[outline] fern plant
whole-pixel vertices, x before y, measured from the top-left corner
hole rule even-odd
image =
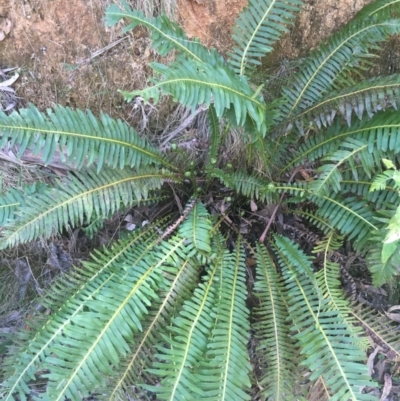
[[[175,50],[176,60],[169,65],[151,64],[154,75],[147,89],[122,93],[127,101],[137,97],[155,104],[163,94],[194,111],[200,105],[208,110],[208,126],[202,134],[204,147],[193,162],[178,139],[165,152],[118,119],[58,106],[44,113],[31,106],[8,115],[0,111],[0,146],[16,147],[20,156],[27,150],[37,153],[47,165],[57,156],[70,168],[69,174],[37,192],[30,187],[24,193],[11,189],[0,198],[1,249],[9,248],[75,227],[89,226],[101,230],[100,222],[144,204],[153,204],[162,212],[165,201],[177,205],[181,211],[160,216],[144,226],[124,235],[108,247],[94,252],[89,259],[58,280],[39,301],[40,309],[27,329],[15,337],[4,360],[0,393],[3,400],[80,400],[91,395],[92,399],[227,400],[304,400],[309,389],[317,388],[330,400],[374,400],[367,390],[373,384],[366,365],[367,336],[374,330],[396,355],[400,352],[397,336],[388,329],[374,328],[375,321],[349,304],[340,286],[340,266],[334,255],[350,247],[368,262],[374,284],[379,287],[398,276],[398,244],[386,259],[381,258],[388,221],[395,216],[399,201],[397,193],[383,181],[371,192],[372,176],[383,171],[382,157],[397,162],[400,145],[399,76],[363,78],[383,42],[400,31],[400,0],[376,0],[300,63],[278,91],[272,71],[259,87],[261,59],[271,51],[303,5],[301,0],[251,0],[236,21],[233,33],[234,47],[226,58],[195,40],[189,40],[181,28],[164,16],[147,17],[124,2],[106,9],[106,22],[109,26],[126,19],[125,32],[142,25],[150,31],[154,50],[163,56]],[[305,370],[310,373],[307,382],[303,378]],[[235,141],[236,153],[229,147]]]

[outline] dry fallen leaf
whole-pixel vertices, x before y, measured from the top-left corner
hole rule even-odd
[[[392,388],[392,380],[391,376],[387,373],[385,373],[384,376],[384,385],[381,396],[380,401],[385,401],[389,395]]]
[[[386,313],[385,311],[386,316],[392,320],[400,323],[400,305],[395,305],[391,307],[390,307]]]
[[[12,25],[11,20],[7,18],[4,18],[0,23],[0,41],[3,41],[8,34],[10,33]]]

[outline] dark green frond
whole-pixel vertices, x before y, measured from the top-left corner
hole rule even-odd
[[[234,108],[236,125],[245,125],[248,116],[252,119],[258,130],[265,133],[267,126],[271,124],[272,114],[267,116],[265,104],[261,97],[256,95],[244,77],[240,78],[228,68],[214,67],[196,62],[180,61],[167,66],[157,63],[150,64],[154,71],[161,75],[161,79],[152,79],[154,85],[134,92],[122,92],[126,100],[130,101],[136,96],[140,96],[146,100],[153,99],[157,104],[161,93],[173,95],[174,100],[193,109],[200,104],[213,105],[218,118],[222,117],[226,109]]]
[[[376,113],[370,121],[355,119],[350,127],[343,125],[339,119],[336,124],[330,127],[324,132],[313,135],[301,146],[292,159],[281,171],[286,171],[292,167],[300,164],[306,160],[311,162],[328,154],[335,152],[344,141],[348,138],[352,138],[352,141],[359,141],[368,144],[367,150],[371,158],[378,159],[372,154],[376,152],[381,152],[387,155],[391,153],[396,154],[400,152],[400,121],[399,112],[392,110],[387,110]],[[375,168],[381,164],[375,164]]]
[[[354,343],[354,339],[350,334],[347,325],[338,311],[330,309],[329,303],[324,297],[311,268],[311,263],[298,247],[286,238],[275,236],[279,262],[287,286],[289,305],[289,313],[294,325],[292,329],[298,331],[295,335],[305,357],[304,363],[312,372],[310,379],[314,380],[322,375],[331,394],[331,401],[349,400],[356,401],[375,399],[370,395],[361,393],[362,386],[372,385],[368,376],[368,370],[365,364],[365,354]]]
[[[239,171],[231,174],[228,174],[222,170],[218,169],[212,169],[212,176],[219,179],[227,186],[249,198],[252,199],[270,202],[277,199],[278,192],[274,184],[260,177],[255,177],[254,175],[250,175],[243,171]]]
[[[39,155],[46,164],[50,162],[57,151],[61,159],[78,168],[96,163],[99,171],[104,164],[114,167],[124,168],[124,166],[137,167],[143,164],[154,163],[158,165],[170,165],[163,158],[158,150],[152,147],[131,128],[120,120],[114,120],[105,114],[101,114],[100,119],[96,119],[90,111],[84,112],[80,110],[74,111],[67,107],[55,106],[53,110],[47,110],[47,116],[32,105],[30,107],[8,115],[0,111],[0,147],[4,147],[11,136],[11,146],[18,145],[19,155],[28,149]]]
[[[1,248],[29,241],[41,236],[48,237],[70,225],[82,224],[90,220],[92,215],[104,218],[112,214],[121,207],[134,205],[145,199],[150,191],[160,187],[167,176],[156,170],[143,170],[134,174],[128,170],[116,170],[110,171],[103,169],[100,175],[94,170],[89,169],[84,172],[71,174],[54,188],[50,188],[47,192],[31,199],[30,205],[21,210],[18,217],[7,224],[3,233]]]
[[[370,57],[369,51],[376,48],[378,43],[384,41],[390,36],[400,32],[400,20],[391,20],[372,18],[365,20],[355,20],[330,38],[326,44],[315,50],[303,64],[299,72],[293,77],[292,84],[283,90],[287,101],[281,107],[283,117],[290,118],[307,109],[314,104],[319,102],[333,87],[336,79],[341,72],[351,66],[350,70],[354,73],[361,62]]]
[[[299,11],[303,3],[301,0],[291,0],[287,1],[271,0],[250,0],[248,6],[240,14],[235,23],[233,37],[236,43],[230,56],[231,58],[230,63],[238,74],[243,75],[252,70],[256,66],[261,65],[261,58],[271,51],[275,43],[284,33],[288,31],[287,26],[293,23],[296,11]]]
[[[352,304],[352,316],[357,320],[364,330],[367,336],[369,336],[373,339],[374,343],[381,346],[387,350],[388,355],[391,360],[400,361],[400,338],[396,329],[398,325],[383,314],[380,313],[374,309],[364,304]]]
[[[160,55],[164,56],[174,49],[178,50],[185,57],[194,61],[215,65],[223,65],[223,58],[213,49],[208,49],[197,40],[189,39],[186,35],[183,29],[163,15],[153,18],[146,17],[141,11],[132,9],[125,1],[121,1],[122,7],[112,4],[107,8],[105,21],[108,26],[112,26],[118,23],[122,19],[128,19],[129,25],[124,28],[123,32],[126,32],[138,26],[144,26],[151,31],[151,36],[152,46]]]
[[[287,320],[286,290],[278,274],[272,258],[266,248],[258,245],[257,250],[257,280],[255,284],[256,295],[261,305],[256,310],[256,323],[254,323],[255,334],[259,341],[259,345],[256,351],[257,357],[261,360],[264,371],[259,383],[263,389],[259,392],[263,398],[273,401],[288,400],[295,400],[294,390],[296,367],[296,357],[297,353],[290,335]]]
[[[391,75],[386,77],[376,78],[362,82],[354,86],[347,88],[340,92],[330,94],[297,115],[292,117],[293,122],[294,120],[302,133],[304,130],[304,123],[312,122],[316,124],[318,128],[325,127],[331,125],[336,115],[340,113],[346,121],[349,126],[351,125],[353,113],[361,120],[367,114],[370,118],[378,111],[391,106],[397,110],[400,97],[400,75]]]

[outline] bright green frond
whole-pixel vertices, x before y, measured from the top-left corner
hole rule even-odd
[[[182,310],[173,322],[168,336],[163,336],[164,341],[167,346],[159,346],[159,353],[154,356],[160,361],[155,362],[149,372],[163,378],[159,386],[144,386],[157,394],[158,399],[170,401],[184,399],[190,401],[196,401],[204,396],[196,371],[207,348],[207,338],[210,336],[214,319],[213,314],[213,307],[218,301],[218,283],[224,255],[223,249],[220,249],[207,269],[207,275],[195,290],[191,298],[185,301]]]
[[[190,298],[192,292],[198,279],[198,265],[194,264],[189,259],[182,264],[182,267],[175,276],[167,277],[168,286],[163,287],[158,299],[153,302],[148,316],[143,323],[144,331],[135,337],[135,344],[138,344],[131,351],[131,355],[126,360],[123,365],[123,369],[112,384],[108,383],[108,389],[113,388],[107,400],[114,401],[124,399],[130,396],[134,398],[134,391],[138,384],[144,382],[144,378],[150,380],[149,375],[146,371],[154,361],[154,357],[151,351],[160,340],[160,333],[166,334],[167,327],[180,307],[184,300]]]
[[[29,206],[22,208],[18,217],[7,224],[2,235],[2,243],[0,247],[12,246],[19,243],[30,241],[40,236],[48,237],[71,224],[72,226],[90,221],[92,215],[106,218],[122,207],[138,204],[141,200],[145,200],[149,192],[161,186],[166,175],[156,170],[143,170],[134,174],[128,170],[102,170],[101,174],[97,174],[95,170],[88,170],[83,172],[71,174],[54,188],[50,188],[47,192],[31,199]]]
[[[304,363],[312,372],[310,379],[314,380],[322,375],[328,388],[330,389],[332,401],[353,400],[351,401],[371,400],[375,399],[370,395],[361,393],[362,386],[372,385],[368,375],[368,370],[365,364],[365,354],[356,346],[349,330],[339,311],[331,309],[328,301],[323,297],[323,293],[312,271],[310,262],[298,247],[286,238],[276,236],[275,240],[278,257],[288,292],[289,308],[289,314],[294,324],[293,330],[297,331],[295,336],[305,358]]]
[[[150,64],[155,72],[161,74],[161,79],[152,79],[154,85],[134,92],[121,92],[129,102],[134,96],[140,96],[146,100],[153,99],[157,104],[161,92],[165,94],[171,94],[175,101],[194,109],[200,104],[213,105],[218,118],[222,117],[226,109],[233,107],[237,125],[244,125],[248,116],[252,119],[258,130],[264,133],[271,122],[272,115],[268,116],[266,112],[266,105],[260,96],[256,96],[244,77],[239,77],[228,68],[219,67],[182,60],[167,66],[157,63]]]
[[[211,253],[211,238],[210,234],[212,227],[210,216],[205,207],[201,202],[194,200],[194,205],[187,217],[179,227],[179,232],[181,236],[187,238],[189,255],[199,252],[207,254]]]
[[[369,50],[377,48],[378,43],[384,41],[390,36],[400,32],[400,21],[373,18],[365,20],[354,20],[329,39],[327,43],[311,53],[310,57],[303,63],[299,72],[293,77],[292,84],[283,90],[287,101],[283,103],[281,108],[283,117],[290,118],[307,109],[314,104],[319,102],[334,86],[335,81],[339,74],[350,66],[350,71],[355,72],[359,63],[370,57]]]
[[[265,247],[257,245],[257,280],[255,284],[255,289],[260,305],[256,310],[254,327],[256,336],[260,342],[256,352],[257,358],[262,361],[263,375],[259,382],[262,388],[260,392],[263,398],[273,401],[288,400],[295,400],[294,390],[296,367],[296,357],[297,353],[290,335],[287,320],[286,290],[277,272],[273,259]]]
[[[271,51],[275,43],[284,33],[288,31],[287,26],[293,23],[296,11],[299,11],[303,3],[301,0],[291,0],[287,1],[271,0],[250,0],[248,6],[241,13],[235,22],[233,37],[236,43],[230,56],[231,58],[230,63],[235,69],[238,74],[243,75],[252,70],[256,66],[261,65],[261,58]]]
[[[19,146],[19,156],[27,149],[39,155],[46,164],[50,162],[57,152],[62,160],[78,168],[96,163],[99,171],[104,164],[114,167],[122,168],[126,166],[135,167],[144,164],[154,163],[160,165],[170,165],[163,158],[158,150],[152,147],[131,128],[120,120],[115,120],[102,113],[100,119],[96,119],[90,111],[72,110],[67,107],[55,106],[53,110],[47,109],[47,116],[32,105],[30,107],[8,115],[0,111],[0,147],[4,147],[11,137],[10,144]]]
[[[110,5],[106,11],[106,17],[105,21],[108,26],[112,26],[118,23],[122,19],[128,19],[129,25],[125,27],[123,31],[126,32],[138,26],[144,26],[151,31],[151,39],[153,48],[161,55],[164,56],[174,49],[178,50],[182,55],[191,60],[214,65],[223,65],[223,58],[213,49],[208,49],[197,40],[189,39],[186,35],[183,29],[163,15],[153,18],[146,17],[141,11],[132,9],[125,1],[121,1],[122,5],[121,7],[114,4]]]
[[[207,351],[198,375],[204,394],[201,400],[215,401],[248,400],[252,399],[246,392],[250,387],[249,373],[252,369],[247,349],[250,331],[249,318],[249,312],[246,306],[247,293],[245,256],[239,240],[236,245],[236,250],[232,253],[225,252],[221,260],[220,275],[220,280],[217,298],[212,310],[212,317],[215,321],[212,331],[207,343]]]
[[[84,341],[86,328],[88,334],[99,328],[100,317],[90,313],[105,304],[105,294],[118,287],[125,272],[120,266],[127,266],[129,262],[139,263],[150,244],[156,244],[158,235],[153,226],[149,225],[145,229],[136,231],[125,239],[113,245],[110,249],[94,253],[91,261],[83,263],[83,267],[74,269],[69,276],[57,282],[43,300],[44,304],[53,312],[39,328],[30,340],[24,342],[16,364],[15,356],[11,354],[6,364],[9,364],[8,370],[12,372],[4,385],[6,401],[15,400],[16,393],[23,397],[24,393],[29,394],[29,382],[36,380],[35,374],[39,373],[43,368],[43,364],[47,362],[53,348],[63,346],[67,348],[67,352],[72,359],[75,353],[68,349],[70,345],[69,335],[78,340]],[[138,253],[131,253],[138,249]],[[121,292],[125,284],[121,285]],[[109,310],[108,315],[113,310]],[[69,362],[64,365],[69,366]]]

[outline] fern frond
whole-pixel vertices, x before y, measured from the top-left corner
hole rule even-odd
[[[213,65],[223,65],[223,58],[217,53],[215,49],[208,49],[200,43],[198,39],[193,40],[188,38],[181,27],[163,15],[153,18],[146,17],[141,11],[132,9],[125,1],[121,1],[121,7],[114,4],[110,5],[106,10],[106,16],[105,21],[108,26],[116,25],[122,19],[128,19],[129,25],[124,28],[123,33],[131,30],[138,26],[144,26],[151,31],[151,37],[152,47],[162,56],[167,55],[171,50],[176,49],[187,58],[198,62],[207,63]]]
[[[157,398],[163,400],[184,399],[191,401],[202,398],[204,394],[200,386],[196,371],[206,350],[207,339],[211,332],[213,319],[212,315],[213,305],[218,301],[217,282],[220,272],[224,255],[223,249],[219,249],[212,263],[207,267],[207,274],[203,281],[195,290],[191,298],[184,302],[182,311],[174,320],[168,336],[162,336],[164,341],[167,346],[159,347],[159,353],[154,356],[161,362],[154,362],[153,368],[148,371],[162,378],[161,386],[144,386],[157,394]]]
[[[148,318],[143,322],[144,330],[140,335],[135,337],[135,343],[138,345],[132,349],[130,357],[125,361],[123,370],[112,384],[108,383],[107,387],[113,389],[107,398],[111,401],[116,401],[130,396],[134,398],[133,388],[143,381],[143,379],[147,379],[149,375],[146,371],[150,367],[154,360],[153,355],[150,350],[159,342],[160,336],[160,332],[166,334],[166,327],[170,325],[171,321],[185,298],[190,298],[192,292],[198,279],[198,266],[187,260],[183,263],[182,267],[174,277],[167,277],[168,283],[168,287],[163,288],[158,301],[153,302]]]
[[[361,393],[361,387],[371,384],[366,366],[364,362],[365,354],[354,343],[354,339],[350,334],[347,325],[343,320],[339,312],[335,310],[330,310],[327,300],[323,298],[322,291],[319,287],[311,268],[311,263],[298,247],[286,238],[276,236],[275,241],[279,259],[288,292],[289,308],[289,313],[294,324],[293,329],[299,331],[295,336],[306,358],[303,362],[312,372],[309,380],[314,380],[322,375],[328,388],[330,389],[332,401],[350,400],[357,401],[375,399],[370,395]]]
[[[256,310],[256,322],[254,326],[256,337],[260,340],[256,351],[257,355],[262,355],[261,359],[263,364],[264,373],[259,383],[262,387],[260,393],[264,399],[273,401],[286,400],[294,400],[294,389],[296,366],[295,360],[297,352],[289,333],[289,326],[287,322],[287,306],[286,302],[287,296],[285,287],[277,272],[273,260],[265,247],[257,244],[257,280],[255,284],[256,295],[260,302],[260,306]]]
[[[108,171],[104,168],[99,176],[95,170],[88,170],[81,173],[70,174],[68,178],[63,181],[54,188],[50,188],[47,192],[31,199],[31,204],[21,210],[18,218],[8,223],[5,227],[2,243],[0,249],[20,243],[30,241],[42,235],[48,237],[70,225],[81,224],[90,219],[92,215],[106,217],[113,213],[121,207],[137,204],[148,195],[149,191],[160,187],[166,175],[154,169],[146,171],[144,170],[135,174],[128,170],[118,170]]]
[[[218,118],[221,118],[226,110],[233,106],[237,125],[245,125],[248,115],[252,119],[258,130],[265,133],[267,126],[271,124],[272,115],[268,116],[266,112],[266,105],[260,96],[256,96],[244,77],[240,78],[228,68],[214,67],[196,62],[189,62],[182,60],[166,66],[158,63],[150,63],[153,70],[161,75],[160,80],[152,79],[154,85],[141,90],[130,92],[121,92],[128,102],[135,96],[140,96],[146,100],[153,99],[156,104],[159,99],[161,90],[164,94],[171,94],[176,101],[193,109],[200,104],[213,105]]]
[[[246,306],[247,290],[245,282],[246,272],[244,253],[239,240],[236,245],[236,250],[232,253],[225,252],[221,261],[221,270],[218,296],[213,308],[212,316],[215,323],[207,343],[207,351],[198,375],[201,380],[201,387],[204,392],[202,399],[211,401],[246,400],[252,399],[246,392],[250,387],[249,373],[252,369],[249,360],[247,346],[250,331],[249,318],[249,312]]]
[[[396,362],[400,362],[400,339],[397,329],[398,325],[383,314],[379,313],[374,309],[364,304],[352,304],[352,315],[359,323],[365,331],[366,335],[372,338],[375,344],[380,345],[387,353],[390,359]]]
[[[165,280],[163,276],[163,270],[174,272],[178,271],[186,257],[184,251],[183,239],[173,239],[151,248],[139,247],[133,251],[136,256],[131,260],[127,259],[115,277],[93,302],[89,302],[90,311],[81,313],[73,319],[74,324],[69,335],[64,332],[65,340],[51,347],[51,356],[47,356],[45,367],[49,368],[51,373],[43,375],[51,380],[47,388],[47,394],[56,401],[61,401],[66,396],[75,401],[89,395],[97,386],[105,384],[100,374],[108,375],[112,374],[112,365],[120,365],[120,357],[128,354],[135,333],[142,329],[141,321],[148,312],[148,308],[152,300],[158,298],[156,292]],[[76,351],[71,355],[71,346]],[[109,309],[104,305],[115,305]],[[88,326],[89,318],[93,325]]]
[[[228,54],[231,58],[230,63],[238,74],[243,75],[247,72],[251,72],[254,66],[262,65],[260,59],[273,49],[274,44],[284,33],[288,31],[287,26],[293,23],[296,11],[297,13],[303,4],[302,0],[291,0],[287,1],[271,0],[250,0],[248,6],[239,15],[235,22],[234,30],[232,36],[236,43],[232,53]]]
[[[329,260],[329,253],[340,248],[343,242],[343,238],[336,235],[333,230],[324,240],[319,242],[313,249],[313,253],[317,253],[321,252],[323,255],[323,259],[322,268],[315,276],[323,297],[328,300],[327,308],[338,312],[343,320],[346,324],[349,332],[353,336],[355,344],[359,346],[365,353],[370,345],[362,330],[357,325],[357,323],[351,315],[351,309],[349,303],[346,299],[341,288],[340,277],[340,268],[339,264]]]
[[[352,73],[356,71],[359,64],[370,56],[369,50],[376,48],[378,43],[384,41],[390,36],[400,32],[400,20],[386,20],[383,16],[381,20],[374,18],[363,20],[356,19],[331,37],[327,43],[311,53],[310,57],[304,62],[300,71],[294,75],[292,84],[283,90],[287,101],[281,105],[282,114],[285,118],[289,118],[317,103],[332,89],[338,75],[350,65]]]
[[[179,230],[180,235],[188,239],[188,247],[187,249],[189,257],[193,256],[198,252],[205,254],[209,254],[211,251],[211,237],[210,233],[212,229],[212,225],[210,220],[210,216],[202,203],[197,200],[194,200],[194,205],[184,222],[180,225]]]
[[[9,220],[15,218],[15,212],[20,208],[26,206],[28,197],[33,197],[40,193],[45,192],[47,186],[38,182],[25,186],[21,191],[15,188],[10,188],[7,192],[0,196],[0,226],[2,226]]]
[[[151,146],[130,127],[120,120],[115,120],[102,113],[100,119],[96,119],[90,111],[84,112],[80,110],[74,111],[67,107],[55,106],[53,110],[47,109],[47,116],[32,105],[30,107],[8,115],[0,111],[0,147],[4,147],[11,136],[11,146],[19,145],[18,155],[22,155],[26,149],[34,150],[34,154],[40,155],[45,164],[49,163],[58,151],[62,161],[67,162],[79,169],[85,165],[88,166],[95,162],[99,171],[104,164],[114,167],[124,168],[124,166],[137,167],[143,164],[153,163],[168,166],[173,169],[177,169],[168,163],[162,156],[159,151]]]
[[[217,116],[214,106],[210,105],[208,113],[208,119],[210,130],[210,143],[208,156],[206,170],[211,169],[217,161],[218,154],[221,141],[222,137],[220,130],[220,122]]]
[[[372,154],[378,151],[387,154],[400,152],[400,119],[398,111],[387,110],[376,113],[370,121],[362,120],[364,121],[355,120],[350,127],[342,125],[340,119],[333,125],[324,132],[312,136],[302,145],[288,164],[282,169],[281,173],[289,169],[294,166],[299,165],[302,161],[307,160],[311,162],[328,154],[335,152],[338,148],[346,139],[351,137],[353,140],[368,143],[368,153]]]
[[[37,331],[28,341],[24,342],[16,364],[15,355],[9,355],[6,363],[12,372],[4,384],[6,401],[14,400],[14,394],[18,393],[22,398],[24,393],[29,394],[29,380],[36,380],[35,376],[39,373],[51,352],[49,351],[53,345],[62,343],[68,333],[73,333],[80,328],[73,321],[80,316],[86,316],[88,325],[93,319],[93,325],[97,326],[95,318],[91,318],[90,314],[82,315],[87,308],[91,308],[91,305],[99,296],[102,300],[101,291],[107,291],[113,281],[118,284],[118,274],[119,266],[127,260],[139,262],[143,255],[136,259],[131,255],[131,251],[139,248],[143,251],[151,243],[155,244],[158,235],[153,226],[149,225],[142,230],[138,230],[131,234],[125,239],[115,244],[111,248],[102,252],[97,251],[92,256],[92,260],[88,262],[83,262],[83,268],[75,268],[69,276],[58,280],[50,291],[42,301],[53,312],[44,323],[38,326]]]
[[[309,122],[315,122],[318,128],[325,127],[331,125],[336,115],[340,113],[350,127],[353,113],[361,120],[366,113],[370,118],[378,111],[390,107],[397,109],[400,98],[400,75],[389,75],[391,76],[375,78],[364,81],[337,93],[333,93],[319,101],[297,115],[292,117],[292,121],[295,121],[301,132],[303,132],[303,124]]]
[[[277,189],[273,183],[262,178],[250,175],[243,171],[239,171],[231,174],[228,174],[222,170],[218,169],[212,169],[212,176],[219,179],[227,186],[249,198],[268,202],[272,202],[278,199],[278,193]]]

